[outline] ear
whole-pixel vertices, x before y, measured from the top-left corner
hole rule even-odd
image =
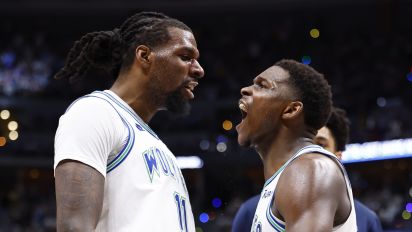
[[[140,45],[136,48],[135,52],[135,56],[136,62],[140,64],[141,66],[146,68],[150,67],[150,66],[153,61],[153,54],[150,48],[144,45]]]
[[[299,116],[303,111],[303,103],[299,101],[292,101],[294,102],[290,102],[283,111],[282,114],[282,119],[286,119],[286,120],[295,118]]]
[[[340,160],[342,160],[342,151],[338,151],[334,153],[338,158]]]

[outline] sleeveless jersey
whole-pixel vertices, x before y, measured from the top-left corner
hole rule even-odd
[[[341,225],[334,227],[332,231],[339,232],[355,232],[357,231],[355,210],[353,197],[350,183],[345,170],[336,156],[317,145],[310,145],[301,149],[293,156],[271,177],[266,181],[256,210],[251,229],[251,232],[267,232],[271,231],[282,232],[286,231],[285,228],[285,223],[276,217],[272,212],[271,207],[275,197],[275,191],[278,180],[285,168],[294,160],[300,156],[309,153],[319,153],[327,156],[333,159],[338,165],[343,172],[348,194],[350,199],[351,207],[351,211],[347,220]]]
[[[122,139],[121,147],[107,155],[105,162],[105,172],[104,195],[102,211],[96,230],[100,232],[119,232],[142,231],[162,232],[166,231],[187,232],[195,232],[195,225],[193,215],[185,182],[175,156],[142,119],[119,97],[111,91],[96,91],[79,99],[88,98],[93,98],[103,102],[115,112],[110,120],[119,120],[116,125],[123,125],[122,130],[126,131],[127,136]],[[67,154],[66,159],[82,160]],[[93,167],[93,161],[86,163]],[[60,162],[55,160],[55,166]],[[59,156],[59,160],[64,159]]]

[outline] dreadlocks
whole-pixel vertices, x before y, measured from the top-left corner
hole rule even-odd
[[[88,33],[75,42],[73,47],[69,51],[64,67],[55,75],[55,79],[68,78],[71,82],[93,74],[97,71],[101,71],[114,79],[118,76],[119,72],[129,69],[134,60],[136,47],[140,45],[146,45],[152,49],[159,45],[166,43],[170,38],[168,31],[168,27],[175,27],[192,32],[190,28],[182,22],[161,13],[151,12],[142,12],[129,17],[120,27],[110,31],[101,31]]]

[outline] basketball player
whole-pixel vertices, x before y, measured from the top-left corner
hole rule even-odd
[[[340,159],[342,158],[342,154],[348,141],[349,135],[349,121],[344,110],[336,107],[333,107],[331,115],[326,125],[319,130],[315,138],[315,143],[321,146],[327,150],[335,154]],[[382,230],[381,224],[379,219],[375,213],[360,202],[355,199],[354,202],[358,232],[381,232]],[[261,195],[259,194],[247,200],[239,209],[233,222],[232,232],[240,232],[249,231],[253,220],[254,213]]]
[[[264,165],[264,176],[266,181],[253,220],[251,232],[260,231],[316,232],[327,231],[350,232],[356,231],[356,219],[351,188],[345,170],[335,155],[314,144],[314,139],[318,129],[325,125],[329,117],[332,105],[330,87],[322,75],[310,67],[292,60],[282,60],[266,70],[255,78],[252,86],[246,87],[241,90],[242,97],[238,103],[242,113],[242,121],[236,128],[238,132],[238,141],[240,145],[253,147],[259,153]]]
[[[159,110],[167,110],[177,113],[188,113],[188,101],[194,98],[193,91],[204,72],[198,61],[199,53],[195,39],[190,28],[180,21],[159,13],[143,12],[134,15],[126,20],[119,28],[114,30],[88,33],[75,43],[69,54],[64,67],[55,77],[73,80],[85,77],[94,78],[99,81],[100,75],[107,74],[117,79],[108,91],[96,91],[77,100],[69,107],[60,119],[55,139],[55,170],[57,213],[57,231],[154,231],[158,232],[171,231],[195,231],[194,220],[184,179],[173,154],[147,124]]]

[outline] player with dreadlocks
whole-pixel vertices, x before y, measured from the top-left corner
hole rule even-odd
[[[193,91],[204,72],[198,61],[199,56],[196,41],[190,28],[183,23],[160,13],[143,12],[134,15],[126,20],[120,27],[113,30],[88,33],[75,43],[68,56],[65,66],[56,74],[55,78],[67,78],[72,81],[87,78],[99,79],[105,75],[115,78],[114,83],[109,90],[94,92],[78,99],[69,106],[65,113],[61,116],[55,138],[55,155],[54,159],[57,211],[57,231],[195,231],[193,216],[185,183],[175,157],[172,153],[147,124],[158,110],[167,110],[181,114],[187,113],[189,109],[188,101],[194,98]]]

